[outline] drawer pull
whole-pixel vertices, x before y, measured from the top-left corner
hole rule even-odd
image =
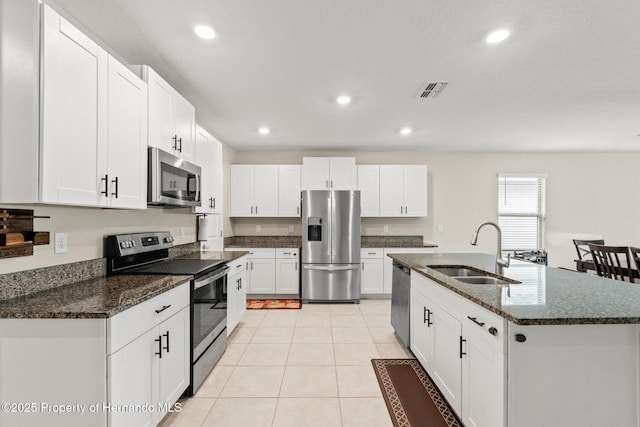
[[[236,268],[241,268],[242,264],[238,264],[237,266],[236,264]]]
[[[283,252],[283,255],[291,255],[291,252]]]
[[[520,342],[525,342],[527,339],[525,335],[523,334],[516,334],[515,337],[515,341]]]
[[[374,252],[368,252],[368,255],[376,255],[376,253]]]
[[[485,323],[483,322],[479,322],[476,317],[473,317],[467,316],[468,319],[472,321],[476,324],[481,327],[484,327]]]
[[[498,330],[494,327],[490,327],[488,331],[491,335],[496,336],[498,335]]]
[[[167,305],[165,305],[160,309],[154,311],[158,314],[162,312],[171,307],[171,304]]]

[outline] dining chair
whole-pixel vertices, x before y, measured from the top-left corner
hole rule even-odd
[[[636,269],[639,273],[640,271],[640,248],[636,247],[630,247],[631,256],[635,263]]]
[[[623,281],[627,281],[634,283],[634,278],[633,269],[631,265],[631,260],[629,247],[625,246],[608,246],[596,244],[588,244],[590,249],[597,274],[600,276]]]
[[[579,258],[575,260],[576,264],[576,270],[582,272],[586,272],[589,270],[594,271],[596,266],[593,266],[593,262],[592,258],[591,251],[588,245],[593,244],[604,245],[604,239],[592,240],[584,240],[574,239],[573,241],[578,257]]]

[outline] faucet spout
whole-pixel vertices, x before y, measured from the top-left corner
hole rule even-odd
[[[508,268],[510,264],[510,255],[509,253],[506,260],[502,258],[501,237],[502,232],[500,226],[493,222],[484,222],[479,226],[474,233],[470,242],[471,245],[477,245],[477,241],[479,233],[482,228],[487,225],[493,226],[497,232],[497,248],[496,261],[495,272],[499,275],[503,275],[503,268],[506,267]]]

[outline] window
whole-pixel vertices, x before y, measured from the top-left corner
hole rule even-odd
[[[544,235],[545,223],[545,185],[546,177],[541,175],[506,175],[500,174],[498,178],[498,223],[502,230],[502,247],[503,251],[545,249]]]

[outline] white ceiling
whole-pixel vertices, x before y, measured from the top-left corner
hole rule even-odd
[[[549,151],[640,151],[640,1],[636,0],[502,0],[498,1],[410,0],[56,0],[62,8],[131,64],[149,64],[196,106],[197,121],[225,143],[237,150],[304,150]],[[425,100],[416,99],[419,90],[427,81],[446,81],[451,83],[437,99]],[[511,29],[511,37],[498,46],[484,43],[485,34],[499,27]],[[209,23],[219,36],[209,42],[197,38],[191,29],[198,23]],[[349,92],[355,101],[349,106],[337,106],[335,96]],[[405,137],[397,131],[407,125],[416,131]],[[270,127],[271,135],[261,136],[256,130],[262,126]]]

